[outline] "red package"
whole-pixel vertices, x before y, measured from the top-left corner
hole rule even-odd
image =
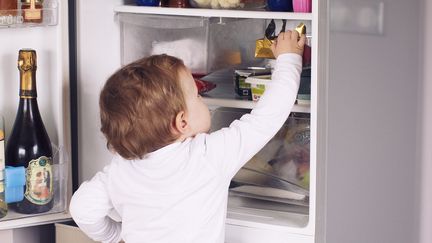
[[[204,94],[204,93],[208,92],[216,87],[216,84],[215,84],[211,82],[198,79],[195,78],[195,83],[198,89],[198,93],[200,94]]]
[[[304,46],[303,59],[303,67],[306,67],[311,65],[311,47],[305,44]]]

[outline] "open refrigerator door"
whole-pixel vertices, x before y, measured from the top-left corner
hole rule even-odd
[[[34,49],[37,54],[37,67],[36,76],[39,110],[51,142],[52,152],[52,161],[51,172],[37,185],[52,185],[49,192],[52,196],[52,207],[47,212],[26,214],[16,212],[14,204],[20,200],[21,196],[5,198],[9,201],[8,213],[0,221],[0,230],[10,230],[30,226],[39,225],[66,220],[70,218],[67,212],[67,207],[71,193],[71,162],[70,157],[71,153],[69,91],[69,49],[68,26],[68,6],[66,1],[46,0],[48,1],[31,1],[27,2],[7,1],[13,3],[6,8],[3,4],[0,13],[0,47],[2,72],[0,74],[0,109],[5,121],[5,147],[9,141],[18,106],[20,85],[20,75],[17,67],[18,51],[22,49]],[[26,182],[25,168],[23,167],[22,173],[14,173],[22,168],[8,166],[5,171],[6,180],[5,187],[6,195],[12,195],[13,184],[19,180],[10,180],[21,175]],[[25,191],[28,184],[20,183],[19,187]],[[10,164],[6,160],[6,165]]]

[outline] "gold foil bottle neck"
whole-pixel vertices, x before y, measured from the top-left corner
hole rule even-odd
[[[31,49],[20,49],[18,57],[18,68],[20,71],[20,98],[37,98],[36,87],[36,79],[35,75],[37,67],[36,51]]]
[[[36,51],[31,49],[23,49],[19,51],[18,62],[18,68],[19,70],[24,72],[32,70],[35,71],[37,67],[36,59],[37,61],[36,55]]]

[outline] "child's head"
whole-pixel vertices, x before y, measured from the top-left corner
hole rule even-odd
[[[202,132],[208,132],[210,125],[210,117],[208,109],[199,96],[192,75],[180,59],[166,55],[156,55],[141,59],[122,68],[112,75],[107,81],[100,94],[101,130],[107,139],[107,145],[124,158],[129,159],[143,158],[147,153],[152,152],[175,141],[184,139]]]

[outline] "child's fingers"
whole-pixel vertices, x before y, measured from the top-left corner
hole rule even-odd
[[[277,40],[280,41],[284,40],[285,38],[284,34],[285,36],[285,32],[283,32],[279,33],[279,35],[277,36]]]
[[[290,39],[291,35],[292,35],[292,31],[290,30],[286,30],[288,31],[284,32],[285,36],[284,34],[284,39]]]
[[[302,34],[298,42],[298,44],[301,48],[302,47],[305,45],[306,41],[306,36],[303,34]]]
[[[296,31],[292,31],[291,34],[291,39],[294,40],[298,40],[299,36],[298,32]]]

